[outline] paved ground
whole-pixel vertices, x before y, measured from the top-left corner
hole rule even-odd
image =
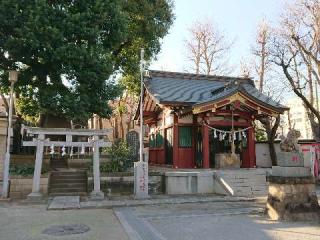
[[[295,240],[320,240],[320,224],[312,223],[283,223],[268,221],[262,213],[264,205],[249,203],[251,202],[231,203],[217,203],[186,204],[175,205],[145,206],[115,209],[115,212],[129,235],[133,239],[145,239],[150,240],[157,239],[192,240],[246,240],[250,239],[261,240],[269,240],[273,239],[282,240],[286,239]]]
[[[25,205],[18,203],[0,203],[0,240],[77,240],[125,240],[129,239],[136,240],[166,240],[213,240],[246,240],[250,239],[259,240],[282,240],[286,239],[295,240],[307,240],[320,239],[320,223],[282,223],[269,221],[262,213],[264,208],[264,202],[262,198],[260,202],[245,201],[239,202],[209,202],[173,203],[169,204],[121,207],[113,209],[85,209],[46,211],[47,205]],[[79,234],[63,235],[77,231],[81,232]],[[45,234],[54,232],[56,236]]]
[[[57,211],[47,211],[46,209],[47,205],[24,205],[24,206],[13,204],[11,205],[0,203],[0,239],[5,240],[74,240],[127,240],[128,238],[123,228],[114,214],[112,210],[108,209],[73,210]],[[69,225],[72,224],[79,224],[84,225],[90,229],[90,230],[84,233],[60,236],[52,236],[42,233],[46,229],[53,226],[62,226]],[[69,232],[71,226],[67,226],[65,234]]]

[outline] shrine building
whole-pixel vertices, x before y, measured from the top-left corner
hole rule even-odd
[[[144,77],[144,85],[143,118],[144,124],[148,126],[149,146],[149,165],[171,166],[175,168],[214,168],[233,167],[252,168],[256,167],[254,123],[256,119],[271,116],[276,116],[289,109],[258,91],[251,78],[219,76],[159,71],[147,71]],[[134,119],[139,120],[139,110]]]

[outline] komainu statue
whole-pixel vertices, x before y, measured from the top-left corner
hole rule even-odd
[[[300,131],[294,129],[290,129],[288,133],[286,138],[285,138],[281,141],[280,146],[281,151],[286,152],[298,151],[300,152],[301,150],[299,145],[298,144],[298,139],[301,135]]]

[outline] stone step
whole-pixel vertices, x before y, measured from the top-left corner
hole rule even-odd
[[[86,171],[75,171],[69,170],[71,171],[65,170],[67,171],[53,171],[52,170],[51,175],[60,175],[58,176],[63,175],[86,175]]]
[[[85,183],[85,184],[87,183],[87,179],[85,178],[71,178],[71,179],[69,178],[65,179],[55,178],[51,178],[50,181],[50,183],[55,184],[55,183],[59,184],[66,183]]]
[[[241,184],[239,185],[244,184],[244,185],[248,184],[253,186],[266,185],[266,184],[265,182],[261,182],[245,181],[246,182],[240,181],[241,182],[237,181],[230,181],[226,179],[223,180],[227,181],[232,184]]]
[[[67,162],[65,161],[59,161],[61,160],[53,161],[51,159],[50,164],[65,164],[66,166]]]
[[[81,195],[86,195],[87,189],[87,172],[82,170],[67,170],[65,171],[57,171],[51,172],[50,180],[49,185],[49,193],[51,197],[54,193],[55,196],[75,196],[80,194],[78,193],[86,193]]]
[[[51,169],[64,169],[68,167],[67,165],[51,165],[51,167],[50,165]]]
[[[85,178],[88,176],[85,174],[51,174],[51,177],[57,177],[55,178],[66,177],[80,177]]]
[[[220,174],[223,175],[229,178],[238,179],[252,179],[250,178],[254,177],[258,179],[262,179],[265,178],[265,175],[244,175],[240,176],[242,175],[236,175],[236,176],[229,174],[231,175],[224,174]]]
[[[64,172],[66,173],[57,173],[53,174],[52,172],[51,176],[55,177],[59,177],[72,176],[70,177],[75,176],[85,177],[87,176],[86,173],[75,173],[69,172],[71,173]]]
[[[235,196],[245,196],[249,197],[263,195],[267,194],[268,185],[266,181],[266,170],[254,169],[256,170],[232,170],[220,171],[220,175],[223,180],[228,184],[233,191]]]
[[[49,193],[65,193],[80,192],[86,192],[86,187],[64,187],[62,188],[49,188]]]
[[[75,183],[51,183],[50,186],[51,189],[58,188],[79,188],[77,187],[86,188],[87,186],[87,184],[85,182],[81,183],[73,182]]]
[[[232,176],[228,175],[221,175],[224,176],[229,179],[250,179],[254,178],[257,179],[261,179],[261,180],[266,178],[264,174],[264,176],[262,175],[254,176],[256,175],[250,176],[241,176],[237,177],[230,175]]]
[[[68,168],[67,164],[52,164],[49,166],[53,169],[62,168],[63,169]]]
[[[61,193],[49,193],[49,196],[53,197],[58,196],[87,196],[87,192],[81,191],[83,192],[75,192],[63,193],[65,192]]]
[[[77,176],[73,177],[58,177],[60,178],[54,177],[50,178],[50,183],[54,183],[69,182],[87,182],[87,178],[80,177],[76,177]]]
[[[229,185],[240,186],[250,186],[255,187],[262,186],[266,186],[266,184],[264,183],[258,183],[260,184],[249,182],[250,181],[246,182],[232,182],[224,179],[224,181],[228,183]]]
[[[63,160],[50,160],[51,163],[58,163],[56,162],[61,163],[59,162],[65,163],[67,161]]]

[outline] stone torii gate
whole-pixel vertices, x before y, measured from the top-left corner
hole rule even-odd
[[[94,190],[90,194],[91,198],[97,200],[104,199],[104,194],[100,188],[100,160],[99,147],[109,147],[113,144],[109,141],[104,141],[103,139],[99,139],[99,136],[107,136],[108,133],[112,132],[112,129],[93,130],[91,129],[78,129],[56,128],[48,128],[26,127],[23,126],[22,130],[29,134],[37,135],[39,137],[33,139],[32,141],[23,141],[23,146],[36,146],[36,155],[34,172],[33,181],[32,192],[28,196],[29,199],[34,200],[38,200],[42,198],[42,194],[40,192],[40,181],[43,157],[44,147],[53,145],[56,147],[93,147],[93,168],[94,186]],[[62,135],[66,136],[66,141],[50,141],[50,139],[45,137],[48,135]],[[88,142],[73,142],[72,139],[73,136],[88,136]]]

